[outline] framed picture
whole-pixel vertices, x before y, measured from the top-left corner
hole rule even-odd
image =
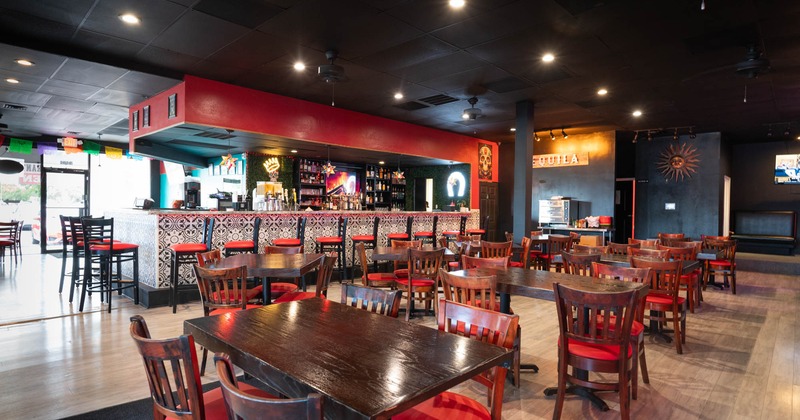
[[[142,114],[142,127],[149,127],[150,125],[150,106],[148,105],[143,107]]]
[[[482,180],[492,180],[492,167],[493,155],[491,146],[483,143],[479,143],[478,154],[478,178]]]
[[[132,117],[131,126],[132,131],[135,132],[139,130],[139,111],[137,110],[132,113]]]
[[[168,97],[168,118],[172,118],[176,117],[177,113],[177,93],[174,93]]]

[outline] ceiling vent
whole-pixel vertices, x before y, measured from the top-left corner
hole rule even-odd
[[[458,101],[458,99],[447,95],[440,94],[440,95],[429,96],[429,97],[419,99],[420,102],[423,102],[431,105],[436,106]]]
[[[236,137],[235,136],[225,133],[218,133],[205,131],[195,134],[194,135],[194,136],[207,138],[224,139],[228,139]]]
[[[428,108],[428,105],[423,104],[415,101],[410,101],[402,103],[396,104],[395,103],[394,107],[409,111],[413,111],[421,109]]]
[[[21,111],[25,111],[29,108],[26,106],[13,104],[5,103],[2,108],[8,110]]]

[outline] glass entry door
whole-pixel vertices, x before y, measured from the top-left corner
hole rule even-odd
[[[59,215],[72,216],[84,216],[88,214],[88,194],[89,176],[88,171],[81,170],[49,169],[43,169],[42,188],[42,209],[40,221],[40,241],[42,253],[60,251],[62,247],[62,238]]]

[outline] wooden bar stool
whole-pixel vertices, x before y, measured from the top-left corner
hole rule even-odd
[[[277,238],[272,240],[272,245],[277,246],[304,246],[305,236],[305,229],[307,218],[303,216],[298,218],[296,228],[296,234],[295,238]]]
[[[114,218],[82,218],[83,232],[83,241],[85,261],[84,266],[84,280],[79,308],[79,312],[83,311],[86,295],[88,291],[100,293],[101,301],[107,296],[108,312],[111,313],[111,296],[114,291],[121,295],[124,289],[133,288],[134,303],[139,305],[138,244],[125,243],[114,240]],[[133,262],[133,279],[129,280],[123,279],[120,266],[124,262]],[[99,273],[96,282],[93,273]],[[97,263],[97,270],[93,267]],[[116,265],[116,274],[113,272]]]
[[[215,221],[213,218],[205,218],[203,222],[202,242],[182,243],[170,245],[169,249],[171,260],[170,285],[170,296],[169,303],[172,307],[173,314],[176,313],[178,296],[180,267],[183,265],[193,265],[196,260],[196,253],[209,251],[211,248],[213,232]],[[197,286],[193,285],[183,285],[189,288],[193,289]]]
[[[225,243],[223,247],[225,256],[229,256],[233,254],[250,253],[258,253],[259,232],[262,219],[257,217],[254,221],[253,235],[252,240],[229,241]]]
[[[482,220],[482,221],[479,228],[477,229],[470,229],[466,230],[466,234],[469,235],[480,235],[481,239],[485,239],[485,237],[487,230],[489,220],[489,216],[485,216]]]
[[[348,218],[344,217],[339,217],[337,225],[337,236],[331,237],[318,237],[315,239],[316,247],[316,253],[336,252],[338,257],[338,266],[340,283],[345,279],[346,263],[342,263],[346,256],[345,251],[345,243]]]
[[[64,282],[67,274],[66,267],[67,259],[72,257],[72,247],[75,245],[71,234],[71,230],[69,222],[69,217],[64,215],[59,215],[62,235],[62,259],[60,280],[58,292],[62,294]],[[73,274],[70,271],[70,276]]]
[[[356,245],[359,243],[363,243],[365,249],[375,249],[377,245],[380,217],[375,216],[373,220],[373,230],[371,235],[355,235],[351,236],[352,246],[352,262],[353,278],[355,278],[356,252]],[[377,261],[373,261],[374,271],[377,271]]]
[[[414,233],[414,240],[422,240],[423,243],[428,243],[432,245],[436,245],[436,234],[438,222],[438,215],[433,217],[432,226],[432,231],[421,231]]]
[[[411,233],[413,222],[413,217],[408,215],[406,226],[406,232],[399,232],[391,233],[387,234],[386,241],[386,246],[392,246],[392,240],[396,240],[407,241],[411,239]]]
[[[467,218],[467,216],[460,216],[459,231],[443,231],[442,234],[446,240],[447,247],[449,247],[451,241],[454,241],[458,235],[464,235],[465,233]]]

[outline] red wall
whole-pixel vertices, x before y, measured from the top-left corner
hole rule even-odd
[[[194,124],[267,134],[286,138],[365,149],[450,160],[471,164],[471,205],[476,209],[479,203],[477,170],[479,142],[491,145],[493,150],[492,181],[498,181],[498,145],[493,142],[365,114],[186,75],[183,83],[132,107],[130,111],[141,110],[144,105],[151,105],[151,128],[140,128],[138,132],[131,132],[130,151],[135,152],[133,139],[181,123]],[[167,97],[178,92],[178,116],[167,120]]]

